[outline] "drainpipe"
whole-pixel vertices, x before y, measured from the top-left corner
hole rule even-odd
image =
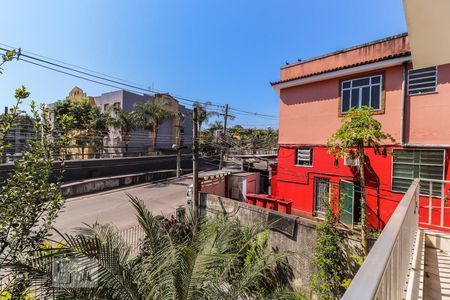
[[[402,95],[401,116],[401,127],[400,138],[400,142],[402,146],[405,144],[404,129],[405,131],[405,110],[407,94],[406,89],[406,82],[408,62],[404,61],[402,65]]]

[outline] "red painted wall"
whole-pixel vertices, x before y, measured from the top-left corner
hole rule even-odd
[[[295,166],[295,147],[282,146],[278,151],[278,165],[273,169],[272,178],[272,195],[292,200],[294,213],[313,216],[314,204],[314,177],[320,177],[329,178],[332,186],[331,195],[333,202],[338,201],[339,195],[338,187],[341,179],[352,181],[357,177],[356,168],[345,166],[341,158],[337,167],[335,167],[332,155],[328,154],[326,146],[313,146],[313,166]],[[375,228],[383,228],[387,222],[404,194],[391,191],[392,156],[385,157],[373,154],[373,150],[368,149],[367,153],[371,168],[366,171],[367,183],[367,211],[369,224]],[[428,221],[428,211],[426,207],[429,201],[429,197],[420,197],[420,219],[423,223]],[[446,150],[445,172],[445,179],[450,179],[448,164],[450,159],[450,151]],[[450,205],[445,206],[445,224],[450,227]],[[441,209],[435,208],[433,212],[432,222],[438,224]],[[434,199],[434,206],[439,206],[440,199]],[[447,196],[450,185],[446,185],[444,191]],[[395,146],[389,149],[403,148]]]

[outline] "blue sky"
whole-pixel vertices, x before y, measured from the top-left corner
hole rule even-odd
[[[231,107],[278,116],[278,97],[268,82],[279,79],[279,67],[287,61],[291,62],[407,31],[401,0],[334,0],[296,1],[190,0],[128,1],[95,0],[59,1],[42,0],[38,1],[9,1],[2,3],[0,43],[20,47],[25,50],[153,87],[159,90],[204,101],[208,100],[221,104],[228,103]],[[70,77],[20,62],[9,64],[0,79],[0,106],[11,105],[14,88],[25,83],[36,102],[50,103],[65,97],[73,86],[77,85],[93,97],[113,89]],[[240,115],[232,122],[254,127],[277,127],[277,121],[257,117]]]

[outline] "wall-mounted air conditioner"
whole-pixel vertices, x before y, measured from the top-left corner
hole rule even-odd
[[[350,166],[354,167],[359,166],[359,159],[357,158],[352,158],[351,156],[347,155],[346,157],[345,155],[344,161],[344,165],[346,166]]]

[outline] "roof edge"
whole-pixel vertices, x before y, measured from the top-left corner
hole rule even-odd
[[[384,42],[399,38],[405,37],[408,36],[408,32],[403,32],[405,33],[402,33],[391,36],[365,43],[335,51],[325,54],[313,57],[297,62],[287,65],[281,65],[280,70],[300,65],[309,62],[317,60],[331,56],[343,53],[357,49],[365,47]]]
[[[363,66],[390,60],[397,59],[405,57],[411,57],[411,53],[410,51],[406,51],[406,52],[395,54],[397,55],[391,55],[387,56],[377,59],[359,63],[349,65],[326,70],[320,72],[312,73],[307,75],[291,78],[286,80],[282,80],[273,82],[270,82],[270,86],[275,87],[277,85],[286,83],[294,81],[321,75],[338,71],[341,71],[357,67],[361,67]]]

